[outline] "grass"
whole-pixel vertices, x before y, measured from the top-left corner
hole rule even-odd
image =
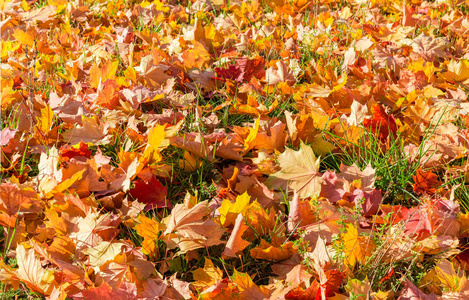
[[[0,300],[9,300],[13,299],[30,300],[40,300],[45,299],[45,297],[37,293],[32,292],[25,288],[24,287],[20,289],[12,289],[7,285],[1,282],[0,283]]]

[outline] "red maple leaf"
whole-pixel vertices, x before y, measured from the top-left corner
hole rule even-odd
[[[230,80],[236,81],[239,83],[245,82],[249,82],[252,77],[261,78],[264,76],[265,72],[264,68],[265,62],[264,58],[260,57],[253,59],[248,59],[247,57],[237,58],[235,65],[231,65],[227,68],[215,68],[217,75],[216,79],[223,81]]]
[[[145,181],[141,179],[137,179],[134,183],[134,188],[129,190],[129,194],[136,200],[142,203],[146,204],[145,210],[150,210],[156,208],[160,208],[165,207],[172,208],[172,204],[166,199],[167,193],[167,187],[162,185],[158,179],[153,176],[150,181]]]
[[[364,119],[364,126],[373,132],[373,133],[378,135],[381,142],[385,142],[388,138],[390,131],[394,137],[396,137],[397,125],[393,116],[386,113],[383,107],[375,103],[370,109],[373,114],[372,119]]]
[[[63,160],[67,161],[74,157],[78,156],[82,156],[88,158],[92,157],[91,156],[91,152],[89,149],[87,144],[81,141],[77,149],[73,147],[68,145],[63,147],[61,150],[61,156]]]

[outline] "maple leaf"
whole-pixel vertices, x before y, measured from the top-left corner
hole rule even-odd
[[[251,203],[247,209],[243,214],[245,217],[247,223],[252,230],[248,231],[247,235],[253,239],[255,239],[254,232],[262,232],[266,233],[271,232],[284,232],[284,225],[277,224],[276,218],[276,214],[275,209],[271,209],[268,214],[265,206],[255,200],[253,203]]]
[[[54,114],[50,106],[48,104],[46,107],[41,109],[41,113],[40,117],[35,117],[37,118],[37,122],[36,127],[41,133],[45,135],[48,134],[51,129]]]
[[[104,82],[109,79],[114,79],[119,63],[118,61],[113,61],[109,60],[101,67],[103,68],[99,68],[98,65],[93,65],[90,70],[90,81],[91,87],[96,88],[98,88],[99,84]]]
[[[76,231],[72,232],[69,236],[75,241],[77,250],[83,250],[89,248],[95,247],[101,242],[108,239],[112,236],[117,233],[117,226],[120,221],[115,215],[113,216],[109,214],[100,214],[97,212],[88,214],[85,218],[81,217],[77,220]]]
[[[303,300],[314,299],[318,299],[317,297],[320,291],[320,287],[317,281],[313,281],[313,283],[307,288],[305,288],[301,286],[299,286],[294,289],[290,291],[285,295],[285,299],[292,300]],[[321,299],[323,298],[318,298]]]
[[[353,267],[358,263],[365,263],[367,259],[371,256],[375,248],[375,245],[373,241],[365,236],[359,235],[357,229],[351,224],[347,224],[347,232],[343,235],[342,239],[343,243],[348,255],[345,258],[346,263],[352,267]]]
[[[274,174],[270,175],[266,183],[268,185],[275,189],[282,188],[284,191],[287,187],[291,190],[296,190],[301,198],[314,197],[320,193],[323,181],[319,173],[320,158],[317,159],[311,147],[301,143],[300,149],[298,151],[288,148],[281,154],[278,156],[278,160],[281,170]]]
[[[348,166],[341,164],[340,169],[342,177],[347,181],[352,182],[356,180],[360,180],[360,187],[363,191],[368,192],[372,191],[374,185],[375,179],[375,169],[372,168],[370,163],[362,172],[355,163],[350,166]]]
[[[60,149],[61,155],[62,160],[66,160],[67,161],[74,157],[79,156],[87,158],[91,158],[91,152],[89,149],[87,144],[82,141],[77,145],[73,146],[68,145],[64,146]]]
[[[322,176],[324,183],[321,188],[320,196],[326,198],[332,203],[334,203],[342,199],[346,192],[344,189],[344,181],[342,177],[338,177],[335,171],[326,171]]]
[[[405,233],[412,236],[427,237],[429,236],[430,232],[432,232],[432,228],[431,221],[429,217],[428,212],[420,207],[413,207],[408,212],[409,218],[408,216],[407,222],[405,226]]]
[[[243,79],[242,73],[238,65],[231,65],[227,67],[229,68],[218,68],[220,67],[214,68],[214,69],[218,76],[214,78],[220,80],[224,80],[228,79],[231,80],[235,80],[239,82],[242,82],[244,78]]]
[[[274,236],[272,239],[272,243],[269,243],[263,239],[261,241],[259,246],[254,248],[250,250],[251,256],[256,259],[261,259],[274,260],[281,261],[290,258],[296,251],[296,249],[292,242],[288,242],[280,245],[279,238]]]
[[[462,82],[466,82],[469,78],[469,60],[465,59],[457,61],[452,59],[449,63],[448,66],[448,71],[443,74],[449,79],[453,81]]]
[[[416,175],[413,175],[414,184],[413,187],[414,192],[418,194],[427,194],[432,195],[436,193],[436,188],[440,186],[442,184],[441,183],[438,179],[437,175],[431,172],[432,171],[425,172],[420,168],[419,168]]]
[[[223,227],[228,227],[234,224],[238,214],[243,214],[248,208],[250,200],[250,197],[247,192],[246,192],[241,195],[237,196],[236,201],[233,203],[227,199],[223,200],[222,204],[218,210],[220,214],[220,222]]]
[[[365,192],[360,189],[355,189],[349,197],[350,201],[355,203],[356,206],[361,206],[364,216],[370,216],[375,214],[378,212],[380,205],[382,201],[382,196],[379,190],[374,189],[369,192]]]
[[[404,284],[404,288],[398,300],[418,300],[416,299],[425,300],[435,300],[438,298],[432,293],[428,295],[424,293],[413,284],[409,279],[405,278]]]
[[[263,299],[268,298],[268,292],[262,289],[255,284],[247,273],[240,273],[235,269],[233,274],[231,277],[232,281],[236,284],[240,291],[239,297],[246,299]]]
[[[264,69],[264,65],[265,63],[264,58],[260,57],[253,59],[249,59],[246,57],[236,58],[236,63],[227,67],[229,68],[216,68],[214,69],[217,74],[217,79],[225,80],[227,79],[236,81],[239,83],[245,82],[249,82],[253,76],[257,78],[262,78],[265,72]]]
[[[289,212],[288,217],[288,231],[294,231],[298,226],[302,227],[310,224],[316,222],[316,217],[314,213],[313,207],[311,205],[310,201],[306,200],[299,200],[298,194],[295,189],[294,195],[290,202]]]
[[[392,115],[388,115],[385,111],[383,107],[378,104],[373,104],[370,110],[373,114],[373,119],[364,119],[364,126],[368,128],[374,133],[378,135],[379,139],[383,142],[387,139],[390,133],[396,138],[397,126],[396,121]]]
[[[37,193],[30,188],[20,188],[17,184],[9,183],[2,183],[0,186],[0,211],[6,213],[10,215],[15,215],[21,212],[40,212],[40,206],[37,197]]]
[[[219,225],[215,223],[213,219],[206,219],[206,218],[210,212],[207,201],[203,201],[187,209],[186,205],[180,204],[175,205],[169,217],[165,218],[166,229],[163,234],[167,237],[162,239],[167,242],[170,249],[178,246],[181,250],[178,254],[184,253],[190,250],[225,243],[220,239],[224,232],[224,231]]]
[[[47,251],[53,259],[60,260],[66,262],[71,262],[73,261],[73,257],[75,253],[75,245],[73,241],[67,236],[56,236],[50,246],[47,247]]]
[[[290,283],[294,286],[297,286],[303,283],[309,283],[309,281],[313,275],[309,273],[307,268],[303,265],[302,264],[298,264],[290,271],[286,274],[286,279],[285,277],[286,282]]]
[[[145,209],[147,211],[157,208],[167,207],[172,209],[172,203],[166,200],[167,192],[167,187],[162,185],[158,179],[153,175],[149,181],[138,179],[134,181],[134,187],[128,191],[129,195],[134,199],[142,203],[146,204]]]
[[[157,65],[153,64],[153,56],[149,55],[142,58],[139,66],[134,68],[140,74],[140,80],[144,81],[149,87],[154,88],[159,88],[165,81],[171,77],[163,73],[170,67],[163,65],[159,64]]]
[[[469,282],[462,270],[459,270],[459,266],[456,266],[451,262],[446,259],[442,259],[435,267],[435,273],[439,287],[443,290],[458,292],[469,289]]]
[[[238,214],[238,215],[235,221],[234,227],[231,234],[229,239],[226,244],[225,249],[222,254],[223,256],[232,257],[236,257],[236,253],[240,252],[245,248],[251,244],[247,241],[242,238],[244,233],[249,227],[244,223],[244,219],[242,214]]]
[[[107,241],[103,241],[94,247],[88,248],[83,251],[84,254],[88,255],[90,265],[99,267],[105,264],[107,261],[114,260],[115,257],[122,252],[122,248],[125,244],[116,242],[112,243]]]
[[[40,261],[35,257],[35,253],[34,249],[30,249],[26,250],[23,245],[19,245],[16,249],[16,257],[18,265],[18,269],[16,271],[18,278],[29,288],[34,291],[44,294],[50,294],[56,283],[54,279],[53,274],[49,271],[43,268]]]
[[[248,148],[260,149],[264,149],[269,151],[276,150],[283,150],[287,136],[285,130],[286,125],[281,122],[282,121],[278,121],[274,118],[269,120],[265,126],[265,131],[261,131],[257,130],[254,135],[253,129],[250,129],[250,133],[246,139],[245,138],[245,143],[247,143],[248,139],[251,138]]]
[[[356,299],[359,300],[365,300],[367,299],[367,295],[370,293],[371,289],[371,285],[367,277],[362,281],[361,281],[357,279],[349,279],[345,288],[350,293],[354,295],[357,295]]]
[[[92,287],[88,289],[81,292],[82,296],[86,299],[90,299],[111,300],[128,300],[130,296],[128,293],[119,290],[115,290],[111,288],[111,287],[108,283],[104,282],[98,287]]]
[[[446,56],[445,50],[448,48],[449,43],[446,37],[436,37],[438,38],[426,36],[425,33],[421,33],[420,35],[413,39],[412,46],[414,51],[421,55],[425,60],[429,61],[433,61],[437,58]]]
[[[184,204],[177,204],[171,212],[171,214],[167,220],[167,226],[164,235],[168,234],[181,228],[190,227],[186,225],[199,222],[209,213],[208,205],[208,201],[203,201],[190,208],[186,208]]]
[[[0,131],[0,146],[3,146],[8,145],[10,140],[14,137],[17,130],[11,130],[10,128],[6,127]]]
[[[209,258],[205,258],[204,268],[199,268],[193,271],[192,270],[194,282],[192,283],[192,287],[193,286],[200,290],[203,290],[213,285],[222,280],[223,276],[223,271],[216,267],[213,263]]]
[[[160,297],[164,295],[168,286],[168,284],[164,281],[160,279],[156,279],[150,278],[143,282],[143,291],[141,291],[138,295],[138,299],[152,299],[156,297]]]
[[[295,83],[296,81],[295,77],[294,76],[291,72],[288,72],[287,67],[283,61],[279,61],[275,64],[277,65],[277,70],[276,70],[272,67],[267,70],[265,74],[266,80],[269,85],[274,85],[280,82],[285,82],[291,85]]]
[[[149,218],[141,214],[137,219],[141,222],[134,227],[134,228],[140,236],[141,236],[145,239],[142,243],[142,252],[147,255],[154,258],[157,254],[156,250],[157,250],[156,242],[160,236],[161,231],[164,229],[164,224],[160,223],[154,219]]]
[[[87,117],[82,114],[82,126],[71,129],[62,134],[63,138],[69,143],[73,145],[77,144],[81,142],[87,143],[91,143],[97,145],[101,144],[105,144],[109,141],[109,137],[106,136],[108,129],[108,125],[99,121],[97,117]]]
[[[168,287],[165,292],[164,298],[171,299],[192,299],[193,297],[192,293],[190,289],[190,283],[188,282],[183,281],[176,278],[176,274],[173,274],[167,281],[169,282]]]
[[[119,95],[118,93],[119,87],[118,83],[114,80],[107,79],[109,80],[104,81],[100,87],[98,91],[98,95],[94,101],[94,104],[108,109],[113,109],[120,105],[119,99]]]

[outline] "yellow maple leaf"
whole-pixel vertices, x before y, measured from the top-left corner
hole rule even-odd
[[[107,79],[115,79],[115,74],[116,74],[119,63],[118,61],[107,61],[103,66],[102,68],[98,67],[97,65],[93,65],[90,70],[90,83],[91,87],[96,88],[98,87],[100,83],[104,83]]]
[[[469,282],[465,276],[463,270],[455,267],[453,263],[446,259],[442,259],[435,267],[435,274],[441,283],[440,289],[445,291],[458,292],[469,287]]]
[[[57,193],[61,193],[65,191],[70,187],[76,182],[82,179],[85,169],[75,173],[69,178],[63,181],[52,188],[52,190],[48,190],[42,191],[44,193],[44,197],[47,198],[53,197],[53,195]]]
[[[137,219],[141,222],[134,227],[138,234],[144,238],[144,240],[142,243],[142,253],[148,255],[152,258],[156,258],[157,255],[156,250],[156,242],[160,235],[160,231],[164,230],[165,228],[164,224],[160,223],[156,219],[149,218],[141,214]]]
[[[3,41],[2,39],[0,42],[1,47],[0,52],[0,58],[4,59],[5,58],[9,55],[9,53],[14,51],[18,49],[21,45],[19,42]],[[2,77],[2,81],[4,80]]]
[[[362,264],[366,263],[367,258],[371,256],[375,247],[374,242],[365,236],[360,236],[357,229],[351,224],[347,224],[347,232],[343,236],[340,242],[344,245],[346,255],[345,262],[352,267],[353,267],[358,263]]]
[[[148,159],[149,163],[153,162],[157,162],[161,161],[162,157],[160,153],[160,148],[161,144],[165,137],[165,127],[161,125],[156,125],[154,128],[150,129],[148,137],[148,143],[146,148],[144,152],[144,157]]]
[[[205,258],[205,263],[204,268],[199,268],[193,271],[193,279],[196,281],[191,284],[198,289],[203,290],[215,284],[223,278],[223,271],[215,266],[209,258]]]
[[[302,143],[298,151],[288,148],[281,154],[278,156],[278,160],[281,170],[276,173],[271,175],[265,185],[270,185],[274,189],[281,189],[286,190],[287,186],[291,190],[297,190],[298,194],[301,198],[313,197],[318,195],[321,189],[322,179],[319,175],[319,170],[320,158],[315,155],[311,147]]]
[[[280,245],[274,245],[279,243],[275,243],[274,239],[273,237],[272,242],[273,243],[269,243],[262,239],[261,244],[257,247],[250,250],[251,256],[256,259],[260,259],[273,260],[281,261],[290,258],[296,251],[296,249],[292,242],[288,242]],[[280,240],[277,237],[276,240]]]
[[[459,81],[457,82],[466,81],[469,77],[469,60],[462,60],[458,61],[454,60],[451,60],[448,65],[448,71],[444,73],[444,76],[450,80]]]
[[[31,33],[27,32],[24,31],[20,29],[16,29],[12,35],[20,44],[26,45],[29,47],[33,47],[34,43],[34,37]]]
[[[242,213],[247,210],[250,200],[250,196],[245,192],[244,194],[237,196],[236,200],[233,204],[229,199],[224,199],[219,209],[220,217],[220,222],[222,226],[227,227],[235,223],[236,217],[237,219],[238,214]]]
[[[46,107],[41,109],[41,116],[37,118],[37,122],[36,127],[44,134],[50,133],[49,132],[51,128],[54,114],[50,106],[48,104]]]
[[[245,153],[252,149],[256,143],[256,140],[255,142],[258,132],[259,128],[259,124],[260,118],[258,118],[255,123],[253,128],[251,128],[249,129],[250,133],[249,134],[246,138],[244,142],[244,151]]]
[[[231,278],[235,284],[236,284],[240,291],[239,298],[242,299],[265,299],[267,296],[267,292],[253,282],[251,277],[246,273],[241,273],[235,270]]]

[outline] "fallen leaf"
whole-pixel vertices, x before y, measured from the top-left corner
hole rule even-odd
[[[249,275],[245,273],[241,273],[235,270],[234,269],[234,273],[231,278],[238,288],[239,288],[240,292],[239,296],[245,299],[264,299],[269,295],[254,283]]]
[[[241,214],[245,212],[249,205],[250,197],[246,191],[244,194],[237,196],[237,197],[234,203],[227,199],[223,200],[222,204],[218,210],[220,214],[220,223],[225,227],[229,227],[234,224],[239,214]]]
[[[93,88],[98,88],[99,85],[109,79],[115,79],[115,75],[117,71],[118,65],[118,61],[113,61],[109,60],[101,67],[103,68],[99,68],[98,65],[93,65],[90,70],[90,83]]]
[[[428,295],[424,293],[413,284],[409,279],[405,278],[404,284],[404,288],[401,295],[398,299],[399,300],[435,300],[438,298],[432,293]]]
[[[375,245],[373,241],[369,238],[365,236],[360,235],[355,227],[351,224],[347,224],[347,232],[343,236],[341,240],[346,250],[347,255],[345,257],[345,262],[353,268],[357,263],[362,264],[366,263],[367,259],[371,257],[375,249]]]
[[[293,197],[290,201],[289,213],[288,216],[288,231],[294,231],[298,227],[303,227],[317,221],[315,213],[310,201],[306,200],[299,200],[298,194],[295,189]]]
[[[238,214],[238,215],[235,221],[234,227],[231,234],[229,239],[226,244],[225,249],[222,254],[223,256],[232,257],[236,257],[236,254],[246,248],[250,243],[242,238],[244,233],[249,227],[244,223],[244,219],[242,214]]]
[[[296,190],[301,198],[313,197],[319,195],[323,181],[319,173],[319,169],[320,159],[316,157],[311,147],[301,143],[300,150],[296,151],[288,148],[281,154],[279,155],[278,160],[281,170],[274,174],[270,175],[266,183],[268,185],[275,189],[281,189],[286,190],[287,186],[291,191]]]
[[[413,187],[414,192],[418,194],[427,194],[432,195],[436,193],[436,188],[440,186],[442,184],[441,183],[438,179],[437,175],[431,172],[432,171],[424,172],[420,167],[417,171],[416,175],[413,175],[414,182]]]
[[[195,281],[191,285],[201,291],[215,284],[223,279],[223,271],[216,267],[210,259],[205,258],[204,268],[199,268],[193,271],[193,277]]]
[[[172,205],[166,198],[167,194],[167,187],[162,185],[160,181],[153,175],[149,181],[138,179],[133,182],[135,188],[129,189],[128,193],[132,198],[132,199],[140,202],[146,204],[145,209],[147,211],[157,208],[167,207],[171,209]]]
[[[96,145],[106,144],[109,140],[109,136],[107,136],[108,129],[108,125],[99,121],[97,117],[87,117],[83,115],[82,120],[83,125],[69,130],[62,134],[63,137],[68,143],[73,145],[78,144],[81,142],[86,143],[90,143]]]
[[[35,257],[35,252],[33,248],[26,250],[23,245],[19,245],[16,250],[17,255],[16,256],[18,267],[16,273],[21,282],[25,283],[27,287],[36,292],[43,294],[49,295],[57,284],[54,279],[52,270],[48,270],[43,268],[40,261]],[[49,277],[52,275],[52,278]]]

